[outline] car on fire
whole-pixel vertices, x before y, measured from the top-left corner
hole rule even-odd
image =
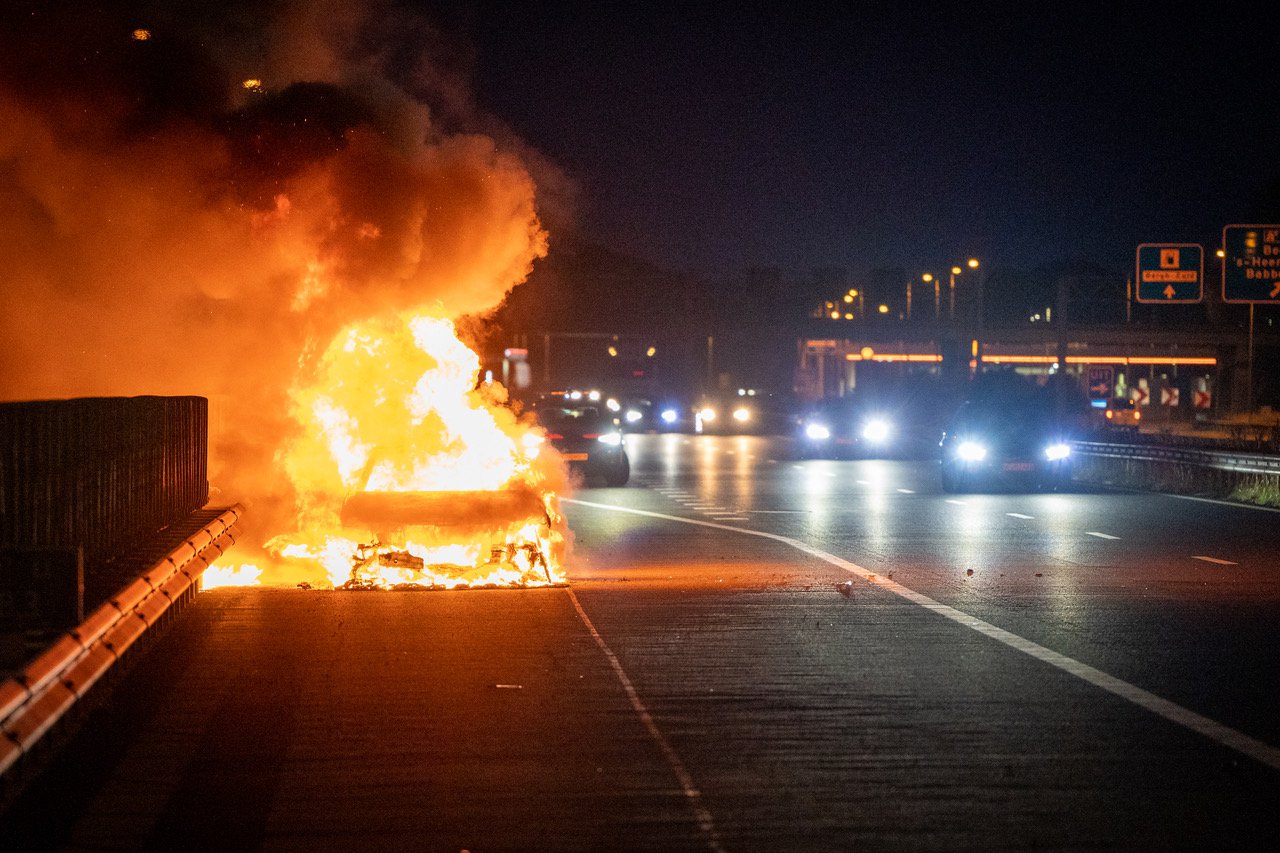
[[[996,488],[1061,489],[1072,480],[1072,444],[1076,424],[1071,416],[1065,416],[1044,391],[1010,387],[996,393],[987,393],[972,397],[961,405],[947,425],[940,444],[941,485],[944,491],[954,493]]]
[[[620,418],[600,404],[578,402],[557,397],[538,401],[533,410],[539,423],[546,431],[548,441],[561,455],[572,471],[579,471],[587,482],[600,481],[611,487],[622,487],[629,481],[630,469]]]

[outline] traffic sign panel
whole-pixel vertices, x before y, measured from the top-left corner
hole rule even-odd
[[[1088,371],[1088,385],[1089,397],[1097,399],[1105,399],[1111,395],[1114,378],[1114,369],[1110,366],[1089,366]]]
[[[1203,247],[1198,244],[1141,244],[1137,247],[1136,272],[1136,300],[1143,303],[1180,304],[1201,302],[1203,293]]]
[[[1280,224],[1266,225],[1228,225],[1223,230],[1223,301],[1236,303],[1280,303]]]

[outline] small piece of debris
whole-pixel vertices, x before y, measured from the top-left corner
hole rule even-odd
[[[1044,575],[1041,573],[1035,573],[1035,577],[1041,577]]]
[[[966,576],[971,576],[974,574],[974,570],[970,569],[969,568],[966,572]]]
[[[312,589],[312,585],[309,583],[304,581],[297,584],[297,589],[308,590]]]
[[[839,593],[847,598],[851,597],[853,586],[853,581],[846,581],[836,585],[836,588]]]

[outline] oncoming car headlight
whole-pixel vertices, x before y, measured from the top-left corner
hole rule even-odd
[[[831,434],[828,427],[822,424],[810,423],[805,428],[805,434],[808,439],[820,441],[829,439]]]
[[[1051,445],[1046,448],[1044,452],[1046,458],[1050,461],[1059,461],[1068,458],[1071,452],[1069,445],[1060,442]]]
[[[961,442],[956,449],[956,453],[957,457],[964,461],[974,462],[983,460],[987,454],[987,449],[982,445],[973,441],[966,440]]]
[[[623,440],[621,433],[612,432],[599,435],[597,440],[602,443],[611,446],[618,446],[622,444]]]
[[[744,423],[751,419],[751,411],[744,407],[738,407],[733,410],[732,415],[733,419],[740,423]]]
[[[698,413],[698,416],[705,422],[710,422],[716,420],[716,410],[710,407],[702,408]]]
[[[661,416],[662,421],[667,424],[673,424],[678,420],[679,414],[677,410],[673,409],[666,409],[662,411]]]
[[[643,416],[641,411],[634,409],[628,409],[625,415],[625,420],[629,423],[634,423],[642,420]]]
[[[863,427],[862,432],[863,438],[872,443],[881,443],[887,440],[891,431],[889,423],[882,419],[877,418],[869,420]]]

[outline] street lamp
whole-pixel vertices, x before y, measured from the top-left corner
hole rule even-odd
[[[955,276],[962,274],[962,268],[958,266],[953,266],[950,271],[949,292],[949,320],[954,321],[955,299]]]
[[[982,274],[977,274],[976,279],[976,305],[975,332],[973,342],[973,367],[975,372],[981,372],[984,301],[984,283]],[[973,270],[977,270],[980,265],[978,258],[969,258],[966,265]]]
[[[934,289],[935,323],[939,319],[940,303],[939,283],[932,274],[926,272],[921,276],[923,283],[933,283]]]

